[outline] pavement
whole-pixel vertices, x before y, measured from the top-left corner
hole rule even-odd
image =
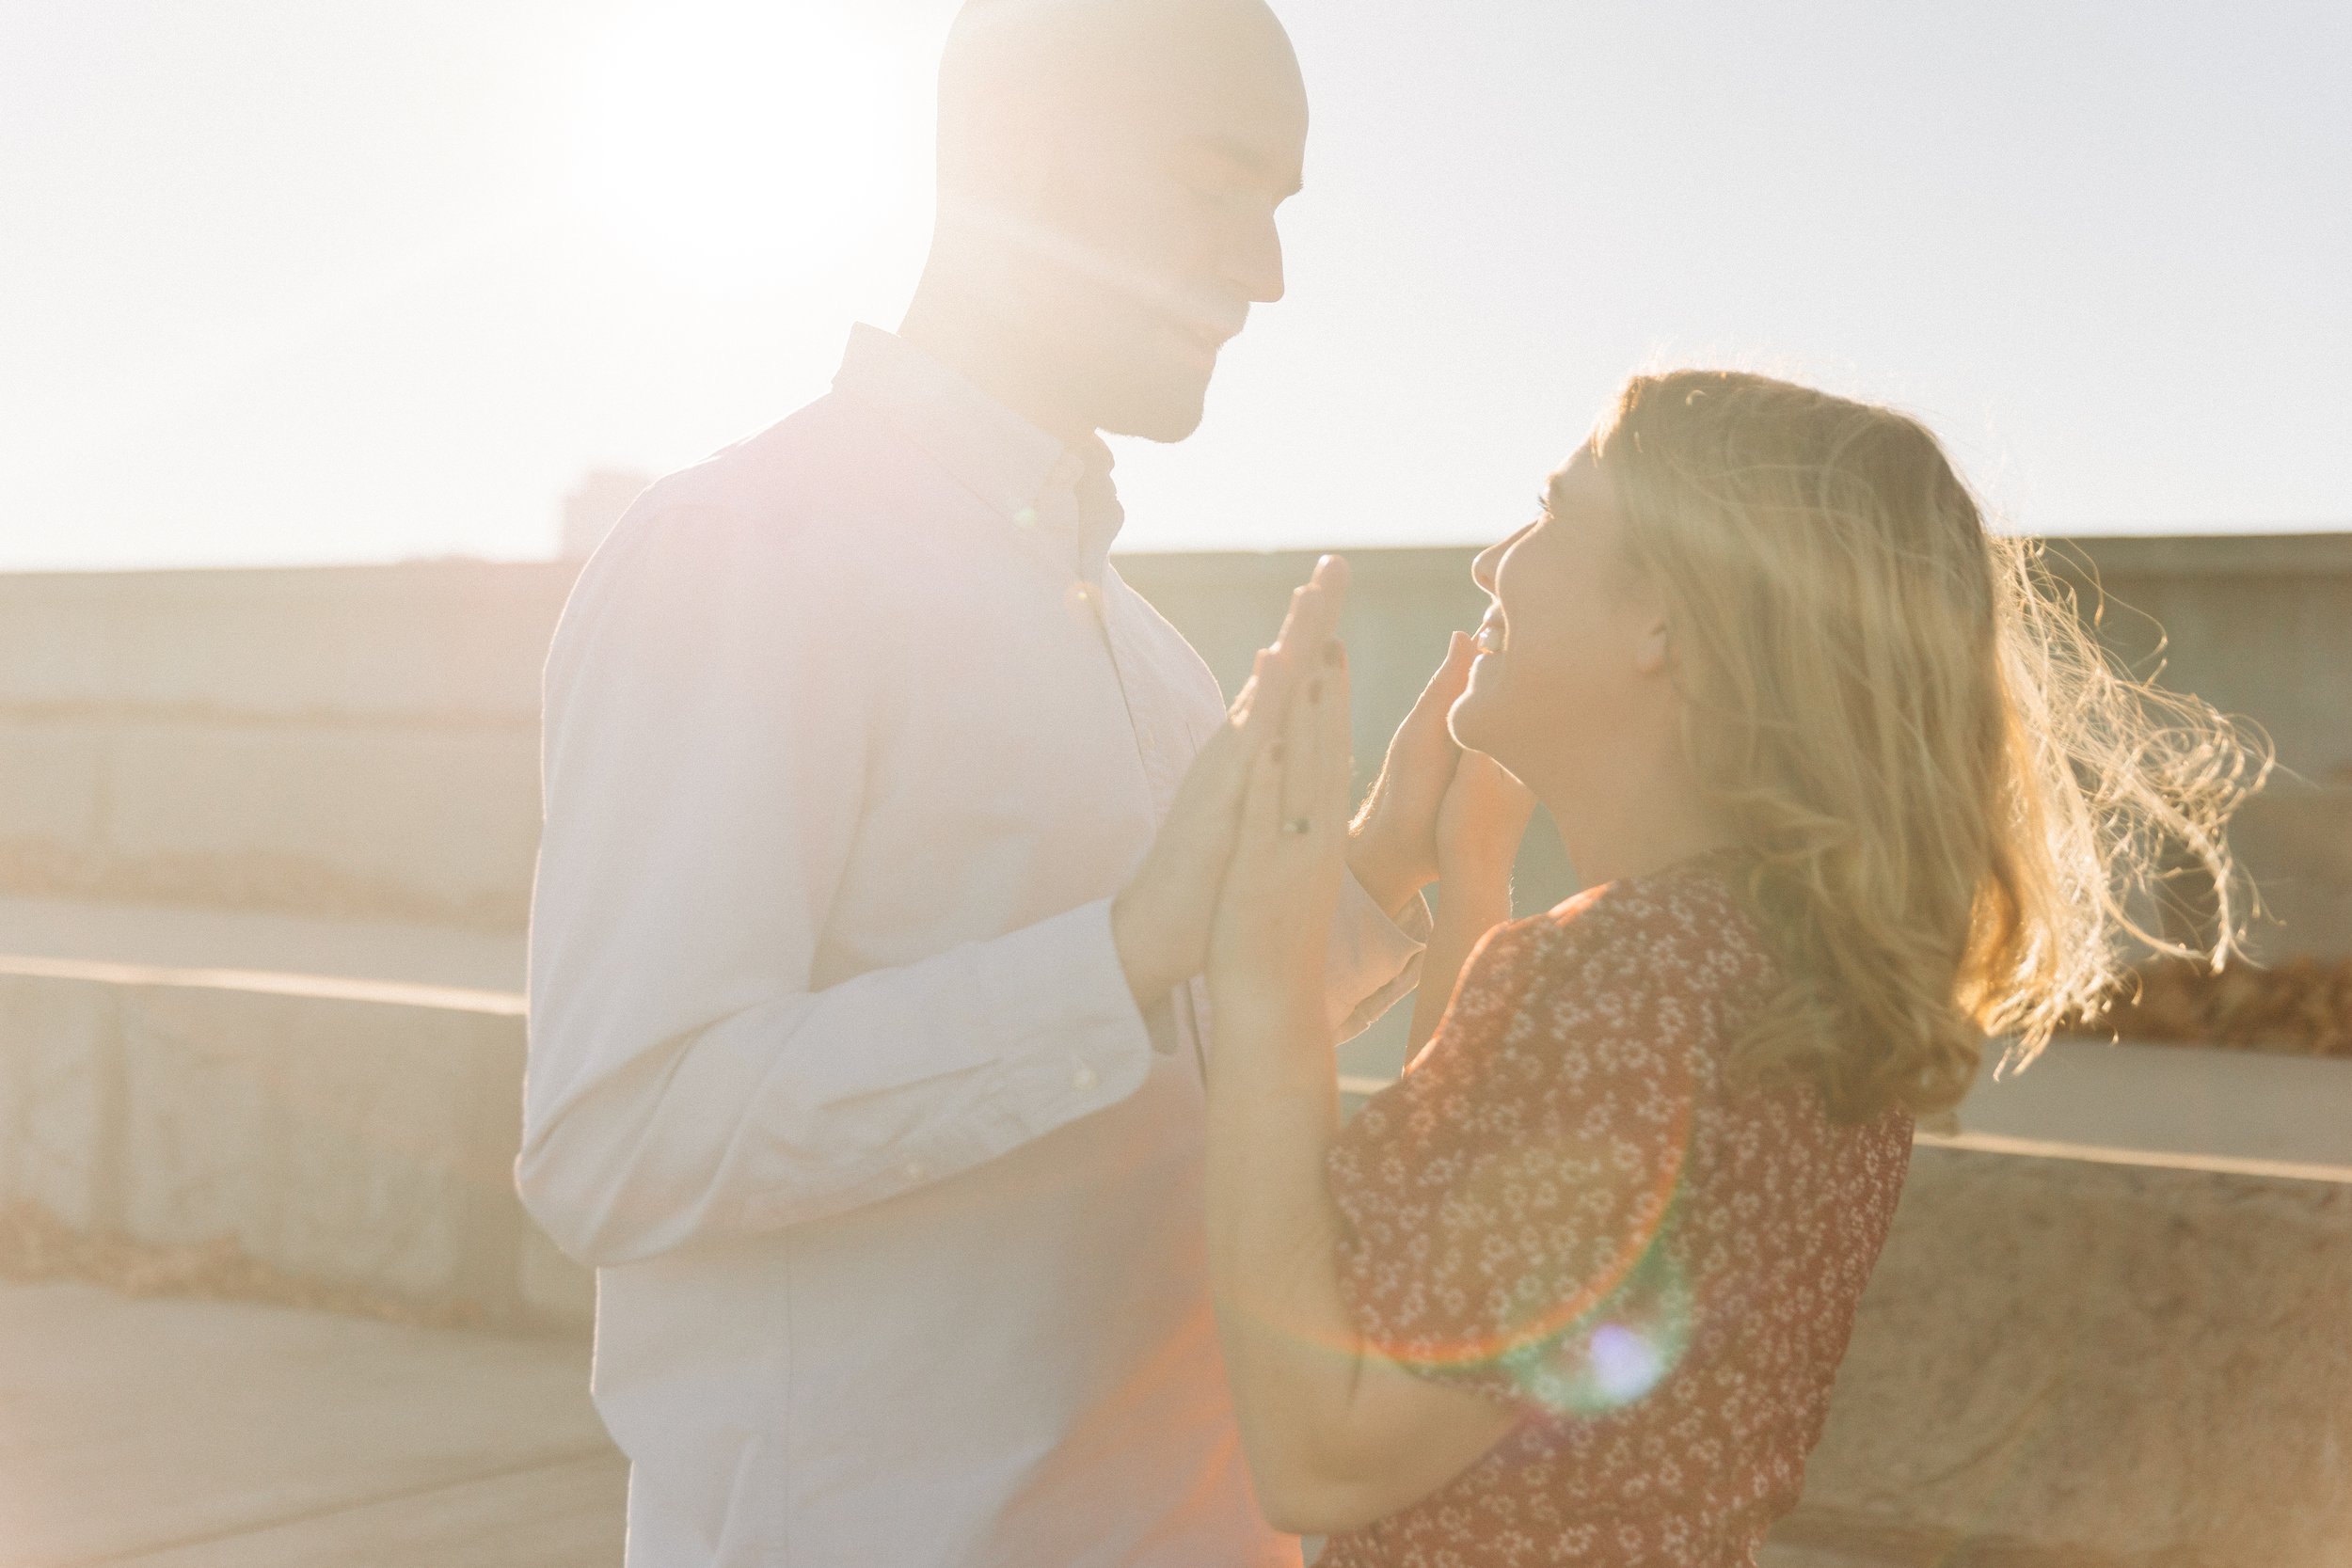
[[[588,1400],[586,1339],[422,1329],[287,1308],[186,1299],[135,1299],[89,1285],[0,1285],[0,1568],[618,1568],[627,1476]]]

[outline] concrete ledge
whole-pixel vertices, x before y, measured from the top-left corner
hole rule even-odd
[[[0,964],[9,958],[74,960],[167,970],[316,975],[401,982],[518,994],[524,988],[526,958],[523,936],[430,924],[293,917],[254,911],[45,898],[0,898]]]
[[[2352,1477],[2344,1453],[2344,1411],[2352,1410],[2352,1186],[1920,1148],[1838,1383],[1828,1430],[1808,1473],[1806,1510],[1918,1542],[2006,1541],[2036,1556],[1935,1555],[1928,1560],[2340,1568],[2352,1532]]]
[[[2276,1177],[2306,1173],[2317,1180],[2352,1180],[2352,1059],[2310,1057],[2184,1046],[2059,1038],[2024,1070],[1996,1081],[1989,1068],[1958,1114],[1956,1130],[1947,1137],[1925,1136],[1949,1146],[2024,1154],[2079,1150],[2075,1157]]]
[[[18,958],[0,969],[0,1202],[28,1202],[80,1229],[166,1248],[228,1241],[245,1257],[293,1278],[355,1287],[436,1308],[469,1310],[492,1323],[580,1325],[592,1316],[592,1276],[561,1259],[530,1224],[512,1190],[511,1165],[518,1145],[524,1040],[521,998],[505,993],[306,975],[171,971]]]

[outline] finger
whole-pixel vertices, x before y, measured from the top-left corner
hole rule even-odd
[[[1249,739],[1253,747],[1278,733],[1294,682],[1290,662],[1269,649],[1263,649],[1254,657],[1252,675],[1233,711],[1235,724]]]
[[[1344,644],[1335,638],[1326,644],[1325,667],[1322,673],[1320,756],[1322,770],[1316,824],[1319,830],[1328,824],[1336,828],[1344,823],[1353,796],[1352,721],[1349,668]]]
[[[1295,650],[1311,617],[1316,613],[1319,598],[1319,590],[1311,579],[1294,590],[1272,647],[1277,653],[1286,655]]]
[[[1291,657],[1310,657],[1336,631],[1351,576],[1344,558],[1327,554],[1319,558],[1308,582],[1295,590],[1276,643],[1277,649]]]
[[[1477,642],[1470,634],[1456,630],[1450,634],[1449,646],[1444,659],[1432,679],[1431,687],[1449,695],[1449,703],[1467,688],[1478,652]]]
[[[1475,643],[1469,635],[1457,630],[1452,633],[1444,658],[1430,678],[1414,705],[1416,715],[1432,708],[1448,710],[1466,689],[1476,653]]]
[[[1319,667],[1307,675],[1291,701],[1282,730],[1283,757],[1281,807],[1284,829],[1295,832],[1301,821],[1312,826],[1322,803],[1323,712],[1327,690],[1327,671]]]
[[[1282,753],[1274,746],[1261,748],[1252,760],[1241,816],[1238,853],[1263,852],[1277,834],[1280,809],[1283,766]]]
[[[1254,654],[1250,673],[1228,708],[1229,726],[1235,729],[1245,728],[1257,703],[1267,672],[1267,652],[1262,648]]]
[[[1352,571],[1344,557],[1333,554],[1320,557],[1311,580],[1318,589],[1322,596],[1322,609],[1326,619],[1323,630],[1326,638],[1337,636],[1339,624],[1345,606],[1352,579]]]

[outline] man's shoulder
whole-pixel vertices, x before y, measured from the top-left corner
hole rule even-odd
[[[830,392],[774,423],[660,480],[646,489],[630,509],[632,518],[688,512],[718,513],[786,526],[872,499],[880,477],[899,456],[889,430],[862,406]]]
[[[825,585],[894,553],[898,531],[923,526],[924,519],[905,503],[899,480],[910,460],[910,450],[882,420],[850,400],[830,393],[759,432],[658,480],[635,499],[593,558],[584,578],[666,570],[744,572],[771,587],[825,592]]]
[[[640,495],[588,560],[573,588],[556,635],[558,662],[570,645],[598,639],[607,626],[661,626],[679,640],[739,635],[746,627],[762,627],[762,637],[832,615],[847,605],[869,603],[888,586],[889,528],[879,519],[870,475],[893,462],[893,448],[864,412],[829,395],[758,433],[658,481]]]

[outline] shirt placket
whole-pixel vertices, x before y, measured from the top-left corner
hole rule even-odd
[[[1120,695],[1154,830],[1165,821],[1190,761],[1190,749],[1184,741],[1180,720],[1161,685],[1152,678],[1153,661],[1142,644],[1133,619],[1100,582],[1073,573],[1070,595],[1092,625]],[[1205,1083],[1200,988],[1196,980],[1178,987],[1169,999],[1177,1037],[1169,1049],[1182,1049],[1186,1042]],[[1076,498],[1062,482],[1071,476],[1058,467],[1041,505],[1076,514]]]

